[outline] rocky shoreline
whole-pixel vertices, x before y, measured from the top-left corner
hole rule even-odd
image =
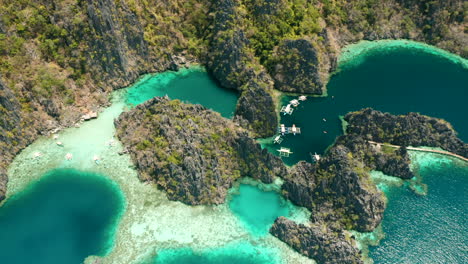
[[[219,204],[224,203],[228,191],[236,180],[247,175],[266,183],[272,183],[275,177],[286,175],[287,171],[280,158],[275,156],[260,148],[248,131],[240,127],[235,123],[200,105],[183,104],[178,100],[170,100],[166,97],[157,97],[121,115],[115,122],[118,137],[130,154],[142,181],[154,181],[158,187],[165,191],[169,199],[181,201],[189,205],[208,204]]]
[[[308,226],[296,223],[283,217],[279,217],[269,231],[275,236],[280,238],[297,251],[304,255],[314,259],[317,263],[330,264],[340,263],[347,264],[355,264],[364,263],[360,256],[360,252],[350,235],[343,232],[337,232],[322,224],[312,224]]]
[[[370,171],[376,170],[404,179],[411,179],[414,175],[410,168],[410,160],[405,145],[419,143],[423,138],[428,146],[444,147],[453,151],[463,151],[467,146],[457,138],[456,134],[447,122],[413,113],[401,117],[369,109],[351,113],[345,116],[347,123],[346,134],[338,138],[335,143],[319,161],[313,164],[302,161],[290,169],[284,166],[280,159],[261,149],[249,132],[233,121],[223,118],[218,114],[199,105],[184,104],[176,100],[157,97],[123,114],[115,121],[118,137],[130,154],[142,181],[153,181],[166,192],[169,199],[180,201],[191,205],[224,203],[229,188],[242,176],[247,175],[270,184],[276,176],[285,181],[281,187],[282,194],[295,204],[306,208],[313,212],[307,225],[299,225],[285,218],[277,219],[269,232],[302,254],[322,263],[362,263],[361,256],[354,240],[347,231],[371,232],[381,223],[386,201],[382,193],[371,180]],[[400,149],[377,147],[369,143],[371,139],[403,145]],[[406,141],[392,141],[401,138],[399,131],[389,129],[399,127],[410,134],[403,137]],[[377,138],[383,128],[386,138]]]
[[[291,92],[324,94],[329,74],[336,69],[338,57],[343,46],[363,40],[396,39],[403,38],[426,42],[466,57],[466,52],[462,49],[465,38],[460,30],[466,23],[461,15],[463,10],[463,1],[431,2],[428,7],[413,1],[386,0],[386,5],[375,4],[365,9],[356,2],[321,3],[315,6],[309,3],[294,4],[286,0],[269,0],[264,2],[224,0],[214,1],[199,0],[183,5],[176,1],[164,1],[157,7],[146,3],[107,0],[66,2],[35,0],[39,4],[8,5],[0,7],[4,20],[0,21],[0,73],[2,81],[2,98],[9,98],[17,103],[5,105],[6,100],[0,100],[1,106],[14,115],[3,115],[8,123],[21,121],[16,130],[5,142],[9,125],[2,123],[1,168],[6,168],[14,155],[40,135],[59,127],[70,127],[90,111],[95,112],[108,103],[108,96],[111,91],[130,84],[144,73],[177,69],[197,60],[226,88],[238,90],[241,94],[235,114],[238,122],[249,128],[256,137],[266,137],[274,134],[278,118],[274,112],[275,106],[274,89]],[[30,10],[32,23],[26,23],[17,16],[23,10]],[[381,14],[393,13],[391,21]],[[3,145],[8,141],[16,142],[12,147]],[[2,187],[7,177],[2,173]],[[367,15],[366,10],[376,10]],[[262,100],[254,105],[253,100]]]
[[[380,223],[385,206],[384,198],[370,180],[369,171],[373,169],[405,179],[413,178],[406,149],[376,148],[367,141],[385,142],[402,146],[421,145],[442,148],[467,157],[468,148],[445,121],[414,114],[395,116],[368,109],[347,115],[347,134],[340,137],[319,163],[313,164],[301,162],[289,171],[278,158],[267,153],[254,142],[253,137],[265,137],[275,134],[278,118],[275,111],[275,90],[299,93],[324,94],[329,75],[337,66],[337,59],[343,46],[363,40],[398,39],[403,38],[426,42],[456,53],[466,58],[463,10],[463,1],[439,1],[425,2],[386,0],[385,5],[377,3],[363,9],[357,1],[330,2],[322,0],[316,8],[309,3],[302,7],[285,0],[249,1],[220,0],[215,2],[202,0],[182,6],[180,1],[163,1],[157,7],[131,1],[98,0],[69,2],[39,0],[13,8],[0,7],[2,16],[9,18],[0,20],[0,190],[0,201],[4,199],[8,180],[6,170],[15,155],[38,137],[56,128],[73,126],[84,115],[107,104],[110,91],[130,84],[143,73],[177,69],[193,61],[200,61],[223,87],[239,91],[240,95],[233,122],[199,106],[187,105],[165,99],[155,99],[124,114],[116,122],[120,138],[137,166],[142,180],[152,180],[165,190],[169,198],[191,204],[218,204],[223,202],[227,191],[242,174],[256,177],[264,182],[271,182],[274,176],[282,177],[285,183],[282,188],[284,195],[293,202],[314,211],[310,226],[297,225],[285,219],[278,219],[270,232],[303,254],[324,263],[359,262],[356,249],[343,230],[371,231]],[[32,21],[24,22],[16,15],[26,9]],[[145,124],[158,129],[149,130]]]
[[[380,224],[385,208],[385,198],[372,181],[369,174],[371,170],[378,170],[390,175],[406,179],[411,179],[414,175],[410,168],[410,161],[406,147],[410,145],[436,147],[441,147],[466,157],[466,144],[456,137],[456,133],[446,121],[413,113],[397,116],[367,108],[360,111],[347,114],[344,118],[347,122],[346,135],[340,136],[319,162],[313,164],[302,161],[293,167],[291,173],[285,177],[282,189],[284,196],[296,204],[310,209],[313,213],[311,217],[311,227],[302,226],[285,219],[278,219],[270,231],[274,235],[306,256],[312,257],[321,263],[362,263],[355,259],[358,250],[349,245],[353,239],[342,235],[337,235],[330,237],[330,233],[342,234],[346,230],[354,230],[360,232],[371,232]],[[399,149],[380,147],[370,144],[370,141],[387,142],[404,146]],[[321,233],[316,231],[318,226],[324,226],[331,231]],[[336,248],[337,244],[346,246],[347,250]],[[344,257],[342,252],[347,252],[348,256]]]

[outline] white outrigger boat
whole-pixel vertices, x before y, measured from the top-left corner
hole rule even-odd
[[[281,134],[281,135],[285,136],[284,135],[287,131],[286,132],[286,128],[284,124],[281,124],[280,127],[279,131]]]
[[[296,107],[301,103],[296,99],[294,99],[290,101],[290,104],[295,107]]]
[[[293,135],[296,135],[297,131],[297,129],[294,123],[291,128],[291,133],[292,131]]]
[[[320,159],[320,155],[318,155],[315,151],[315,154],[313,156],[315,162],[318,162]]]
[[[290,157],[288,156],[294,152],[290,152],[292,151],[288,148],[281,147],[281,148],[276,151],[278,151],[280,156],[285,157]]]
[[[285,115],[287,114],[291,115],[292,114],[294,110],[291,106],[291,104],[289,104],[287,105],[282,107],[280,111],[281,112]]]
[[[276,144],[281,144],[282,140],[283,142],[283,137],[282,139],[281,135],[277,135],[274,139],[273,142]]]

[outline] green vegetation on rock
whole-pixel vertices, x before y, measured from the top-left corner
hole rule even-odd
[[[177,100],[170,100],[166,98],[157,97],[123,114],[115,121],[118,131],[117,135],[129,152],[135,163],[141,179],[145,181],[154,181],[161,188],[165,190],[169,198],[173,200],[178,200],[188,204],[217,204],[224,203],[228,189],[242,176],[250,176],[270,184],[276,176],[282,176],[286,175],[286,169],[281,160],[264,150],[251,138],[249,133],[231,120],[223,118],[218,114],[199,105],[184,104]]]

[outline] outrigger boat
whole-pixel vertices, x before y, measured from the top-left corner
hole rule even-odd
[[[276,144],[280,144],[283,140],[283,138],[281,138],[281,135],[277,135],[274,139],[273,142]]]
[[[285,157],[290,157],[288,156],[294,152],[291,152],[289,148],[287,148],[281,147],[281,148],[276,151],[278,151],[280,156]]]

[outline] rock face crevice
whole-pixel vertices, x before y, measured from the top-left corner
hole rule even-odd
[[[269,63],[273,64],[272,75],[275,81],[275,88],[281,91],[288,92],[312,94],[322,94],[329,77],[329,72],[333,70],[329,57],[323,50],[327,49],[323,45],[305,38],[299,39],[289,39],[283,40],[274,53],[272,61]]]
[[[0,201],[4,200],[7,189],[8,178],[7,175],[7,166],[14,158],[16,153],[17,153],[28,144],[32,142],[36,137],[36,131],[28,130],[27,125],[28,122],[24,119],[20,113],[21,111],[21,106],[10,89],[2,82],[0,77],[0,156]]]
[[[361,135],[366,140],[403,146],[417,146],[438,147],[464,157],[468,157],[468,145],[458,138],[456,133],[449,123],[441,119],[434,118],[415,113],[410,113],[407,115],[396,116],[367,108],[360,111],[347,114],[344,118],[348,123],[347,129],[347,133]]]
[[[114,87],[128,85],[139,76],[144,69],[148,58],[150,58],[148,51],[148,45],[143,36],[143,28],[138,18],[128,7],[124,1],[102,0],[87,0],[86,13],[89,18],[89,22],[91,34],[88,36],[81,36],[86,39],[90,47],[89,56],[86,63],[92,72],[99,72],[107,74],[106,81],[116,81]]]
[[[270,232],[299,252],[316,260],[320,263],[361,263],[358,250],[353,246],[352,238],[343,235],[344,230],[355,230],[361,232],[371,232],[380,224],[385,208],[385,197],[372,181],[369,174],[370,170],[378,170],[390,175],[406,179],[411,179],[414,175],[410,168],[410,160],[406,147],[411,146],[423,146],[438,147],[465,156],[467,145],[456,137],[456,133],[446,121],[413,113],[397,116],[380,112],[369,108],[347,114],[344,119],[348,122],[345,135],[338,137],[334,144],[317,163],[298,162],[284,179],[282,189],[284,196],[297,205],[305,207],[313,212],[308,226],[298,225],[284,218],[277,219]],[[403,146],[398,149],[370,144],[369,141],[385,142]]]
[[[330,229],[324,224],[312,224],[308,226],[296,223],[283,217],[278,217],[269,232],[275,236],[279,237],[297,251],[317,261],[318,263],[331,264],[341,263],[346,264],[353,264],[364,263],[360,256],[360,251],[351,238],[346,235],[342,232],[337,232]]]
[[[129,152],[142,180],[152,180],[161,188],[165,190],[169,199],[181,201],[187,204],[195,205],[200,204],[217,204],[224,203],[228,189],[232,187],[233,183],[242,176],[249,176],[260,180],[265,183],[271,183],[276,176],[284,177],[287,171],[281,160],[264,150],[251,138],[249,133],[230,120],[223,118],[218,114],[199,105],[184,104],[177,100],[171,101],[167,98],[161,98],[157,97],[121,115],[115,122],[118,131],[117,135]]]

